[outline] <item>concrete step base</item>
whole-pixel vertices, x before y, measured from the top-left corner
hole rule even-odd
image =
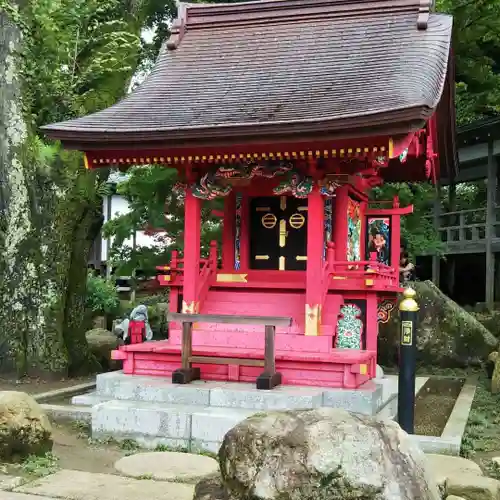
[[[173,449],[180,448],[192,451],[210,451],[216,453],[227,431],[249,416],[258,412],[254,410],[206,407],[193,405],[182,405],[113,400],[95,405],[92,410],[92,437],[99,439],[111,437],[118,440],[130,439],[147,449],[153,449],[162,445]]]
[[[98,396],[96,390],[88,393],[74,396],[72,397],[71,404],[78,406],[90,407],[103,402],[109,401],[111,398],[103,396]]]
[[[196,381],[188,385],[176,385],[164,378],[125,375],[120,371],[97,375],[97,392],[84,400],[91,404],[112,400],[146,402],[153,402],[157,404],[192,405],[196,406],[252,410],[257,411],[314,408],[322,406],[340,408],[361,414],[375,415],[384,403],[383,386],[370,381],[357,390],[314,387],[280,386],[270,391],[257,390],[254,384],[245,383]],[[75,400],[82,405],[82,398]]]

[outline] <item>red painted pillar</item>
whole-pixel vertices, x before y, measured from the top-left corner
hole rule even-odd
[[[334,237],[336,256],[337,261],[347,261],[347,242],[348,232],[347,221],[348,199],[348,186],[342,186],[337,190],[336,195],[335,212],[333,220],[334,220]]]
[[[396,275],[399,276],[400,251],[401,243],[401,226],[400,228],[401,217],[398,215],[392,215],[391,220],[391,229],[390,227],[391,235],[390,239],[391,251],[391,259],[390,263],[391,267],[396,270]]]
[[[306,291],[306,307],[305,335],[319,335],[321,326],[321,315],[323,288],[323,272],[324,262],[323,258],[324,244],[324,200],[319,191],[316,185],[308,197],[307,247]]]
[[[366,301],[366,319],[365,334],[366,338],[365,349],[371,351],[377,351],[378,324],[377,305],[377,295],[373,293],[368,293]]]
[[[223,232],[222,233],[222,268],[224,272],[234,272],[235,234],[236,197],[233,190],[224,200]]]
[[[182,313],[198,314],[199,302],[197,295],[197,289],[200,271],[200,241],[201,219],[201,200],[193,196],[192,192],[189,188],[186,192],[185,203],[184,245],[184,273],[183,296]]]
[[[369,204],[365,202],[361,202],[360,205],[361,230],[360,237],[360,260],[369,260],[370,256],[366,253],[366,244],[367,238],[366,234],[367,228],[367,221],[365,216],[368,205]]]
[[[391,219],[391,226],[390,230],[391,232],[391,259],[390,266],[395,269],[396,277],[399,279],[400,251],[401,243],[401,217],[398,215],[393,215]],[[396,195],[393,200],[393,208],[395,209],[400,207],[399,199]]]

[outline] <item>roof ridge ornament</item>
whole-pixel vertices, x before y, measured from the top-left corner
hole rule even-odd
[[[171,29],[171,33],[166,45],[168,50],[174,50],[178,48],[186,31],[187,20],[188,16],[188,4],[180,2],[178,4],[178,17],[173,21]]]
[[[430,13],[434,10],[435,4],[435,0],[420,0],[419,11],[417,21],[417,26],[418,30],[427,30]]]

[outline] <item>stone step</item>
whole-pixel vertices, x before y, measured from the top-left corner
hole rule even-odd
[[[152,449],[162,445],[172,448],[181,448],[193,451],[203,450],[217,452],[225,434],[234,426],[249,416],[257,412],[256,410],[205,407],[197,405],[188,405],[116,400],[97,404],[92,409],[92,437],[99,439],[110,437],[119,440],[132,439],[145,448]]]
[[[97,375],[97,389],[95,395],[86,400],[91,403],[114,400],[158,403],[163,404],[189,405],[236,409],[249,409],[257,411],[317,408],[322,406],[342,408],[354,412],[373,416],[383,404],[383,392],[382,385],[368,382],[361,388],[356,390],[313,387],[280,386],[270,391],[256,390],[254,383],[208,382],[199,381],[186,385],[174,385],[167,378],[124,375],[122,371]]]
[[[104,402],[109,401],[111,398],[103,396],[98,396],[96,390],[88,393],[84,394],[77,395],[72,397],[71,402],[72,405],[88,407]]]

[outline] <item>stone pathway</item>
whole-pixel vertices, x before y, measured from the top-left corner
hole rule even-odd
[[[40,496],[45,497],[68,500],[136,500],[140,498],[174,500],[191,500],[193,496],[193,485],[136,479],[114,475],[67,470],[61,470],[49,476],[34,481],[14,489],[15,493],[22,493],[34,495],[32,500],[39,500]],[[0,500],[4,500],[1,495]],[[28,500],[28,498],[19,500]]]
[[[115,468],[119,475],[63,469],[46,477],[30,480],[9,476],[0,477],[0,500],[136,500],[140,498],[148,498],[152,500],[193,500],[194,483],[218,471],[218,462],[209,457],[184,453],[164,452],[149,452],[139,453],[122,458],[115,463]]]
[[[53,498],[46,497],[20,493],[1,491],[0,492],[0,499],[3,500],[53,500]]]
[[[182,453],[166,452],[151,452],[147,453],[139,453],[125,457],[116,462],[115,467],[118,472],[125,476],[137,478],[147,478],[160,481],[171,481],[194,484],[211,475],[218,472],[219,468],[218,462],[214,459],[206,456]]]
[[[214,459],[205,456],[164,452],[139,453],[120,459],[115,465],[116,470],[126,476],[70,470],[61,470],[46,477],[32,480],[20,485],[21,478],[4,476],[0,478],[0,500],[136,500],[140,498],[147,498],[151,500],[192,500],[195,482],[217,471],[218,465]],[[475,462],[458,457],[442,455],[428,455],[429,471],[433,474],[445,495],[446,500],[496,500],[500,498],[500,482],[483,476],[481,471]]]

